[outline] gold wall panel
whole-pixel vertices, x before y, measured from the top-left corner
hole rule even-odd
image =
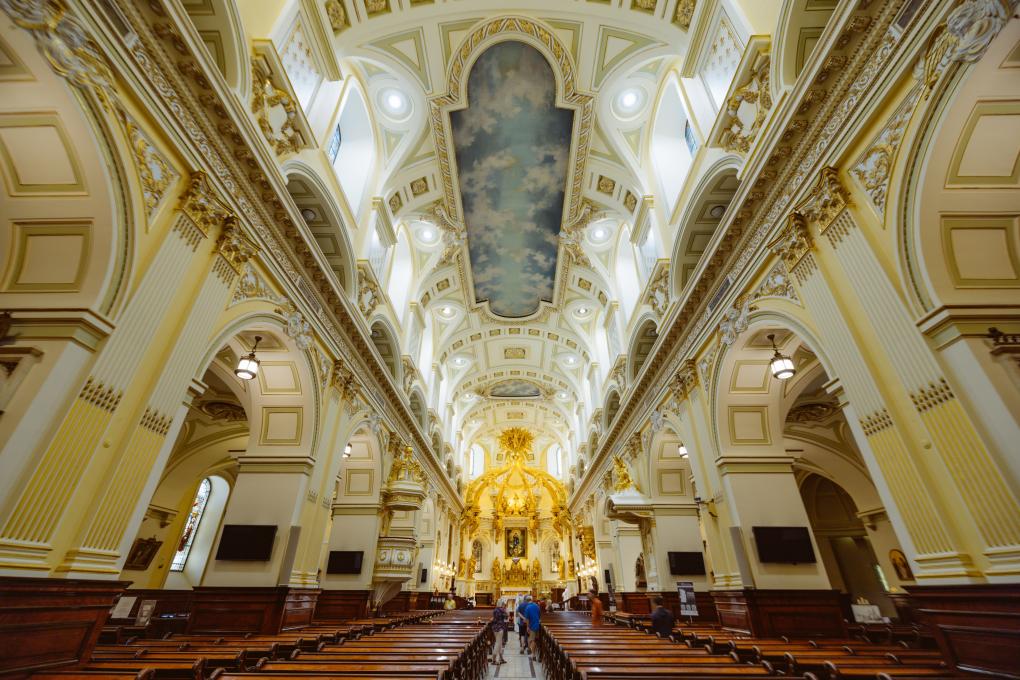
[[[37,113],[33,114],[0,114],[0,165],[3,171],[6,190],[9,196],[70,195],[86,195],[87,191],[82,170],[73,145],[59,117],[53,113]]]
[[[732,443],[739,445],[765,445],[772,444],[768,425],[768,409],[764,406],[730,406],[728,409],[730,437]]]
[[[660,495],[686,495],[684,478],[686,470],[678,469],[676,470],[658,470],[658,485]]]
[[[346,496],[370,496],[373,494],[374,482],[374,471],[370,469],[348,469],[344,474]]]
[[[729,388],[731,393],[740,394],[768,394],[770,378],[769,368],[769,360],[737,360],[734,365]]]
[[[303,425],[303,412],[301,407],[262,407],[262,424],[259,444],[273,446],[293,446],[300,443]]]
[[[959,288],[990,287],[1020,287],[1020,222],[1016,216],[984,215],[965,216],[943,217],[941,227],[943,246],[949,271],[955,286]]]
[[[298,371],[295,362],[261,361],[258,379],[262,393],[266,395],[301,395],[301,386]]]
[[[13,248],[4,279],[4,289],[11,292],[71,292],[80,290],[86,272],[91,240],[91,223],[83,221],[59,221],[29,222],[13,223]]]
[[[976,104],[969,117],[958,141],[949,165],[946,187],[974,186],[1013,186],[1020,183],[1020,101],[984,101]]]

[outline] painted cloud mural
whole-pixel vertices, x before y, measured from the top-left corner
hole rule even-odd
[[[473,65],[468,82],[468,108],[450,113],[476,300],[488,300],[492,311],[502,317],[520,317],[535,313],[541,300],[552,301],[572,128],[573,112],[555,107],[555,80],[549,64],[536,49],[518,42],[504,42],[487,49]]]

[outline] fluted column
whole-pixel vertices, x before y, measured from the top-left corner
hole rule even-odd
[[[912,427],[904,430],[917,438],[940,512],[954,522],[962,544],[977,567],[988,576],[1016,574],[1020,569],[1020,504],[1006,480],[1006,470],[996,461],[996,455],[1014,455],[1016,451],[992,453],[975,427],[915,323],[855,217],[835,168],[826,168],[810,201],[801,208],[822,236],[817,240],[819,257],[832,274],[832,282],[854,300],[846,304],[856,312],[853,317],[862,334],[875,339],[861,346],[866,357],[896,377],[896,381],[886,381],[888,395]]]
[[[120,573],[120,555],[132,535],[128,527],[141,521],[133,513],[158,459],[169,452],[168,435],[183,419],[182,404],[214,322],[227,301],[236,272],[232,264],[254,252],[202,173],[195,174],[182,198],[170,228],[64,419],[27,472],[22,491],[0,514],[0,569],[41,573],[58,572],[115,577]],[[244,254],[230,250],[242,246]]]

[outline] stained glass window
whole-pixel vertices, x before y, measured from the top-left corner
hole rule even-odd
[[[171,571],[183,571],[200,523],[210,496],[212,487],[210,480],[206,478],[201,483],[191,508],[186,524],[171,565]]]

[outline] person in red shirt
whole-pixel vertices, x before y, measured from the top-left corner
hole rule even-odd
[[[601,626],[603,623],[603,605],[596,592],[593,588],[588,594],[591,605],[591,612],[592,626]]]

